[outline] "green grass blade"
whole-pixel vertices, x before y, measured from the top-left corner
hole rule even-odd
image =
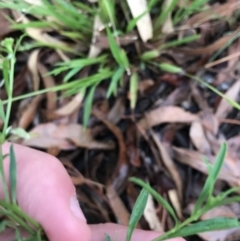
[[[3,106],[3,103],[1,99],[0,101],[0,118],[4,123],[5,119],[5,114]]]
[[[240,227],[240,222],[235,218],[213,218],[215,219],[211,219],[202,221],[195,223],[183,228],[176,232],[167,234],[153,240],[154,241],[160,241],[172,238],[179,237],[185,237],[200,233],[212,231],[217,230],[225,230],[227,229]]]
[[[158,19],[155,20],[154,25],[154,30],[159,29],[161,26],[165,21],[168,16],[168,14],[172,12],[177,5],[178,4],[178,0],[171,0],[171,4],[168,5],[170,6],[166,6],[166,4],[163,4],[163,7],[162,7],[160,15],[159,15]]]
[[[4,69],[2,69],[4,81],[5,88],[8,96],[10,91],[9,80],[9,60],[6,58],[5,57],[2,64],[2,68]]]
[[[184,72],[181,68],[167,63],[163,63],[159,64],[159,66],[162,70],[170,73],[174,73],[183,74]]]
[[[195,205],[195,207],[193,213],[197,212],[201,207],[201,206],[208,196],[209,200],[212,196],[214,185],[216,181],[220,171],[224,162],[227,150],[227,146],[224,142],[221,146],[221,147],[215,161],[213,165],[209,171],[209,173],[208,177],[206,181],[199,197]]]
[[[84,127],[86,128],[88,125],[89,120],[92,108],[93,99],[95,90],[97,85],[92,85],[94,86],[90,87],[90,90],[86,98],[85,106],[84,106],[83,123]]]
[[[125,69],[121,67],[119,67],[115,72],[112,77],[109,88],[108,89],[107,94],[107,98],[108,98],[114,93],[116,93],[117,87],[117,85],[119,81],[123,75],[125,71]]]
[[[202,36],[198,34],[194,35],[193,35],[185,37],[181,39],[176,39],[178,40],[171,41],[168,43],[163,44],[160,48],[161,50],[164,49],[171,47],[175,47],[181,45],[189,43],[199,39]]]
[[[148,192],[146,189],[142,189],[134,205],[131,215],[128,227],[127,235],[126,237],[126,241],[130,241],[131,239],[132,234],[138,223],[141,217],[142,216],[147,203],[148,196]]]
[[[141,19],[147,12],[148,14],[148,11],[144,11],[144,12],[137,17],[136,17],[130,21],[129,22],[127,26],[126,31],[128,33],[132,31],[136,26],[136,25],[140,18]]]
[[[132,177],[132,178],[128,179],[132,182],[137,184],[143,188],[145,188],[155,199],[157,201],[166,209],[173,218],[175,222],[175,224],[178,224],[179,222],[174,210],[173,209],[169,203],[157,192],[153,189],[152,190],[151,186],[140,179]]]
[[[137,98],[138,86],[138,77],[137,73],[133,73],[130,79],[130,106],[132,110],[134,110],[137,102]]]
[[[109,42],[110,49],[113,56],[117,63],[122,67],[127,68],[129,64],[128,65],[128,60],[125,52],[119,47],[114,38],[112,33],[111,32],[109,28],[107,28],[107,34]]]
[[[159,57],[159,53],[160,54],[158,50],[150,50],[152,51],[147,51],[145,52],[140,56],[141,60],[146,61],[151,60],[151,59]]]
[[[12,144],[10,147],[10,164],[9,175],[10,179],[11,195],[11,199],[13,204],[15,204],[17,203],[16,194],[16,183],[17,169],[16,158],[13,146]]]

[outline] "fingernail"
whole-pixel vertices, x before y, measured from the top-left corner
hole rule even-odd
[[[86,219],[80,208],[79,202],[78,201],[76,197],[75,196],[71,198],[70,201],[70,208],[72,212],[74,215],[75,216],[85,222],[86,222]]]

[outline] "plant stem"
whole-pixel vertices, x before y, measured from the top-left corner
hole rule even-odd
[[[10,202],[9,191],[8,193],[8,188],[6,180],[5,171],[4,173],[3,157],[2,147],[2,143],[0,143],[0,170],[2,182],[3,189],[4,195],[6,202]]]

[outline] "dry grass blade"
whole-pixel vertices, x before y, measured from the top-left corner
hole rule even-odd
[[[127,0],[130,10],[133,16],[133,18],[137,18],[138,17],[142,14],[145,13],[137,22],[137,27],[142,40],[145,42],[153,37],[153,29],[150,15],[148,11],[147,0]]]

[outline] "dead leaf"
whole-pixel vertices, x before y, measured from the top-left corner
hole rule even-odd
[[[11,25],[10,21],[6,18],[6,16],[10,16],[10,11],[6,9],[0,9],[0,37],[2,40],[2,37],[8,34],[13,31],[15,30],[11,29]]]
[[[163,24],[162,29],[162,33],[165,34],[169,34],[173,32],[174,32],[174,28],[173,26],[171,14],[173,13],[169,12],[167,17],[164,23]],[[166,8],[167,9],[172,5],[173,1],[174,0],[165,0],[164,3],[163,8]]]
[[[213,6],[212,6],[208,9],[210,10],[202,11],[199,13],[195,14],[190,18],[186,22],[184,26],[187,27],[191,27],[195,28],[198,27],[205,22],[211,20],[216,19],[222,17],[228,17],[232,16],[232,13],[237,10],[240,3],[237,1],[233,0],[235,1],[228,1],[224,4],[217,4]]]
[[[108,117],[107,118],[111,123],[116,124],[120,121],[125,112],[125,100],[122,98],[118,98],[114,105],[108,113]]]
[[[172,51],[180,53],[184,53],[190,55],[198,56],[199,55],[204,55],[208,56],[211,55],[218,50],[222,48],[222,46],[224,46],[238,34],[239,29],[237,29],[237,30],[216,40],[216,41],[209,45],[205,47],[199,48],[193,48],[195,49],[187,48],[173,48],[170,52]]]
[[[36,112],[40,102],[44,97],[44,95],[38,95],[33,98],[29,99],[27,99],[22,102],[23,106],[20,105],[19,107],[18,114],[19,116],[18,127],[22,128],[26,130],[28,126],[32,123],[35,117]]]
[[[106,189],[107,193],[107,196],[110,203],[110,205],[114,213],[116,218],[117,218],[119,224],[123,225],[128,226],[129,222],[130,215],[124,204],[117,193],[112,185],[108,185]]]
[[[53,77],[49,75],[46,75],[48,72],[47,68],[43,65],[40,63],[39,62],[37,66],[39,71],[39,72],[43,80],[44,84],[44,85],[46,89],[51,88],[55,86],[55,81]],[[57,105],[57,93],[54,91],[49,91],[46,93],[47,101],[47,111],[52,111],[56,109]]]
[[[163,162],[171,176],[177,188],[178,198],[179,196],[180,203],[182,203],[182,194],[183,190],[182,181],[178,171],[173,161],[168,152],[168,151],[163,144],[159,139],[157,135],[152,131],[151,134],[155,143],[159,150]]]
[[[146,12],[137,22],[137,27],[140,35],[143,42],[145,42],[153,37],[153,30],[151,18],[148,8],[147,0],[127,0],[130,10],[133,16],[133,18],[137,18],[138,17],[145,12]]]
[[[28,140],[23,141],[23,145],[32,146],[40,148],[48,148],[56,146],[63,150],[70,150],[75,149],[75,146],[91,149],[104,149],[106,150],[114,148],[112,144],[100,142],[94,140],[91,134],[91,130],[89,129],[84,130],[83,126],[76,124],[63,125],[59,125],[52,123],[42,124],[37,126],[30,131],[30,135],[31,134],[36,136]]]
[[[38,59],[40,50],[38,49],[33,51],[32,51],[28,59],[28,63],[27,63],[29,71],[31,72],[32,78],[33,90],[35,91],[39,90],[40,80],[40,79],[38,71]]]
[[[219,104],[215,114],[217,118],[222,119],[226,117],[228,117],[227,116],[233,108],[233,106],[223,98],[222,97],[220,104]],[[238,99],[239,94],[240,90],[240,79],[238,79],[228,90],[225,94],[228,97],[235,101],[239,100]]]
[[[147,113],[145,117],[141,119],[138,123],[142,128],[147,129],[152,127],[158,125],[165,123],[190,123],[198,120],[198,116],[189,112],[186,111],[179,107],[175,106],[164,106],[159,108],[158,108],[151,111]]]
[[[127,152],[126,147],[123,136],[122,131],[115,125],[106,119],[102,114],[102,113],[95,109],[93,110],[92,111],[93,115],[95,116],[104,123],[107,127],[115,136],[118,142],[119,150],[118,162],[114,172],[113,173],[113,187],[117,190],[121,187],[126,180],[126,176],[128,173],[128,163],[126,154]]]
[[[157,214],[154,202],[152,195],[149,194],[148,197],[145,209],[143,215],[146,220],[148,223],[151,230],[155,231],[162,232],[164,231],[161,223],[157,215]]]
[[[98,46],[96,44],[97,36],[101,35],[100,34],[101,29],[105,28],[105,26],[103,22],[102,23],[100,16],[96,14],[95,18],[94,19],[93,31],[92,40],[92,44],[89,51],[88,57],[91,58],[96,57],[101,53],[102,49]]]
[[[208,170],[206,165],[202,158],[203,156],[202,154],[196,151],[194,151],[182,148],[172,147],[173,155],[175,159],[181,163],[185,164],[205,174],[208,174]],[[234,186],[240,186],[240,178],[239,169],[240,171],[239,164],[240,166],[239,160],[237,160],[231,157],[229,151],[228,151],[224,164],[221,170],[218,178],[219,180],[223,180],[229,183],[229,185]],[[215,157],[211,155],[205,155],[210,162],[214,164]]]
[[[191,140],[196,148],[202,153],[205,154],[211,154],[211,149],[209,145],[208,141],[205,135],[204,129],[200,122],[196,122],[198,121],[191,123],[190,134],[190,136]]]
[[[65,105],[55,111],[55,114],[58,116],[68,116],[70,115],[77,109],[81,106],[84,96],[84,93],[82,92],[80,92],[74,96],[71,101],[70,101]]]

